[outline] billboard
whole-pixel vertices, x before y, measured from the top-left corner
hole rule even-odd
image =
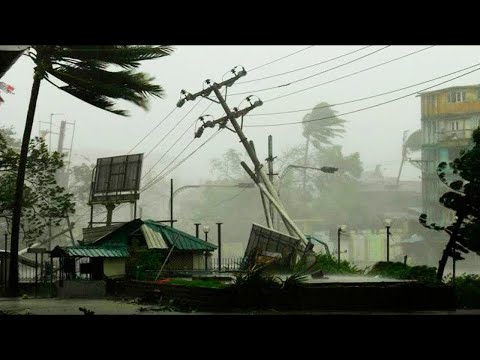
[[[257,224],[253,224],[248,244],[245,253],[242,269],[245,270],[256,265],[264,265],[273,263],[281,269],[289,269],[297,262],[297,255],[301,255],[304,251],[304,247],[302,243],[299,239],[290,236],[262,226]]]
[[[94,172],[90,201],[92,203],[100,203],[109,201],[120,202],[136,201],[139,197],[138,193],[140,186],[140,182],[143,159],[143,154],[133,154],[131,155],[124,155],[97,159],[97,163]]]

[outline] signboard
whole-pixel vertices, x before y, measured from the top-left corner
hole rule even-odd
[[[273,263],[280,268],[288,269],[296,262],[297,256],[302,254],[304,249],[300,240],[257,224],[253,224],[249,240],[245,254],[245,260],[243,264],[243,270],[250,268],[255,265],[263,265]]]
[[[91,190],[90,203],[102,203],[110,201],[119,202],[129,202],[137,200],[139,197],[138,193],[140,186],[140,181],[143,159],[143,154],[134,154],[111,157],[97,159],[97,164],[94,171],[93,181]]]

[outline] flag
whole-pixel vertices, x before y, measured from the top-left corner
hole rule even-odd
[[[7,93],[13,93],[14,89],[15,88],[11,85],[7,84],[3,82],[0,82],[0,90],[2,90]]]

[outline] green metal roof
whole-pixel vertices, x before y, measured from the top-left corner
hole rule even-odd
[[[143,234],[149,248],[155,248],[164,249],[173,246],[179,250],[187,250],[210,251],[216,250],[217,246],[184,232],[166,225],[150,220],[145,220],[141,228]]]
[[[115,258],[122,258],[130,256],[126,247],[113,247],[91,246],[70,246],[68,247],[63,247],[62,250],[66,252],[68,256],[77,257],[92,257]]]

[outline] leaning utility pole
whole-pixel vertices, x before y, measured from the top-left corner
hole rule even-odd
[[[200,96],[204,97],[212,101],[220,104],[227,115],[217,120],[204,122],[202,126],[196,132],[195,137],[200,137],[206,127],[214,127],[217,123],[222,128],[226,128],[238,135],[242,143],[254,165],[258,185],[260,189],[277,210],[283,219],[288,230],[296,235],[305,245],[307,242],[304,235],[289,216],[286,211],[275,189],[258,158],[252,145],[247,139],[236,119],[243,116],[253,109],[263,104],[261,100],[257,100],[253,104],[249,101],[251,97],[247,97],[247,101],[252,105],[242,110],[234,109],[234,112],[230,109],[220,91],[223,86],[230,87],[237,80],[241,77],[246,75],[246,71],[243,67],[238,73],[232,68],[233,77],[220,83],[216,83],[206,79],[207,88],[197,93],[193,94],[188,93],[183,89],[182,93],[185,97],[179,100],[176,106],[180,107],[188,100],[194,100]],[[217,96],[218,102],[208,97],[212,92]],[[227,125],[229,120],[235,130],[230,129]]]

